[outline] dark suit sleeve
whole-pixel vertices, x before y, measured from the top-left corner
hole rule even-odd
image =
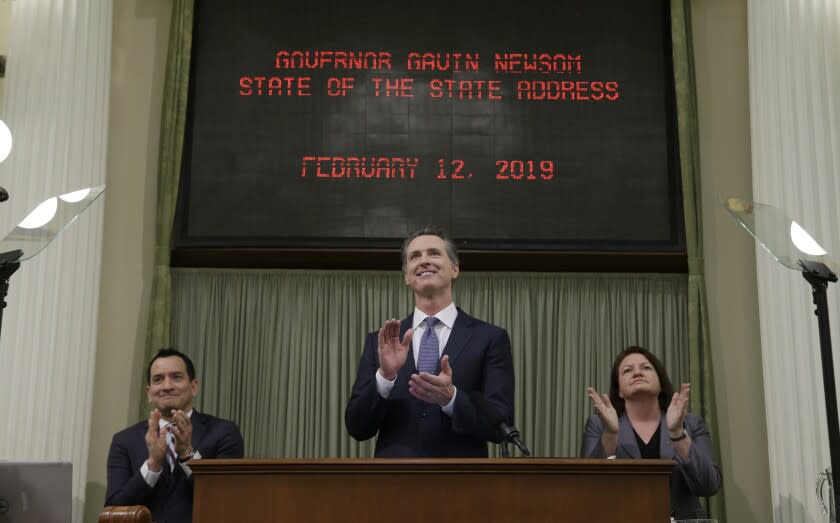
[[[216,444],[212,457],[221,459],[226,458],[231,459],[244,457],[244,441],[239,428],[235,423],[225,420],[223,420],[220,429],[220,435]]]
[[[195,447],[201,455],[201,459],[241,458],[245,456],[245,444],[242,439],[242,433],[234,422],[219,418],[212,418],[203,414],[196,414],[211,420],[210,430]],[[191,472],[186,481],[187,491],[192,497],[193,481],[193,476]]]
[[[514,424],[514,375],[510,340],[507,331],[498,327],[487,325],[491,329],[487,349],[481,362],[482,394],[510,426]],[[459,389],[456,395],[452,420],[452,428],[456,433],[467,434],[488,441],[498,443],[503,440],[503,434],[489,423],[477,410],[469,396],[469,391]],[[457,367],[453,365],[453,381],[456,382]]]
[[[194,447],[201,455],[201,459],[218,459],[227,458],[232,459],[244,457],[244,442],[239,427],[232,421],[207,415],[202,413],[194,414],[193,419],[198,418],[193,425],[193,441]]]
[[[357,374],[345,412],[345,425],[351,436],[357,440],[362,441],[372,438],[378,432],[387,412],[387,401],[378,394],[375,374],[379,368],[378,349],[378,335],[375,331],[367,336],[362,356],[358,368]]]
[[[232,459],[244,457],[244,441],[238,426],[233,422],[219,418],[214,418],[209,431],[195,447],[201,455],[201,459],[221,459],[228,458]],[[193,482],[193,476],[191,473],[187,479],[187,483],[190,493],[192,492]]]
[[[124,433],[118,433],[112,440],[107,461],[107,488],[105,505],[131,505],[146,504],[147,500],[153,493],[153,488],[148,485],[140,473],[142,462],[136,463],[136,458],[132,460],[130,446]]]
[[[689,454],[690,459],[686,461],[675,451],[673,456],[668,457],[678,462],[677,468],[684,478],[692,494],[699,497],[706,497],[714,495],[721,488],[721,474],[719,466],[716,461],[709,432],[702,417],[697,415],[688,414],[685,423],[686,428],[691,438],[692,442]]]
[[[587,420],[584,428],[582,444],[580,455],[583,458],[607,458],[606,453],[602,445],[601,439],[603,434],[603,425],[598,415],[591,415]]]

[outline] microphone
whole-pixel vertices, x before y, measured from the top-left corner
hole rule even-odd
[[[525,456],[530,456],[530,452],[520,438],[519,432],[515,427],[508,424],[504,418],[490,402],[477,390],[473,390],[470,394],[471,399],[481,413],[490,424],[502,432],[505,441],[513,442]]]

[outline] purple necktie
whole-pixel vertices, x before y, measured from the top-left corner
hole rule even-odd
[[[435,324],[440,320],[434,317],[427,317],[424,321],[427,325],[420,341],[419,352],[417,366],[418,372],[425,372],[435,374],[439,373],[439,342],[434,329]]]
[[[175,424],[171,423],[165,426],[167,434],[166,433],[167,445],[167,450],[166,455],[167,461],[170,466],[170,468],[174,467],[174,463],[177,462],[175,450],[174,445],[174,435],[172,434],[172,430]]]

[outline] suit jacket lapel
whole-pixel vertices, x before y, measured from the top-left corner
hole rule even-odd
[[[624,413],[620,418],[619,423],[618,446],[627,454],[632,458],[641,458],[641,453],[637,443],[634,431],[628,417]]]
[[[474,321],[473,318],[466,314],[459,307],[457,316],[442,355],[448,355],[450,366],[452,366],[461,352],[464,348],[471,337],[473,333],[472,325]]]

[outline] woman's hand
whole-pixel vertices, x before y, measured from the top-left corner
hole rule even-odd
[[[587,393],[591,400],[594,408],[596,412],[599,416],[604,426],[605,431],[611,434],[617,434],[619,429],[619,422],[616,410],[612,405],[608,395],[606,394],[600,395],[593,387],[588,387]]]
[[[618,441],[619,422],[617,413],[615,409],[612,405],[608,395],[600,395],[594,388],[588,387],[587,393],[591,400],[595,410],[601,420],[604,430],[601,436],[601,444],[606,458],[615,457]]]
[[[666,421],[669,433],[672,439],[682,436],[684,428],[684,423],[688,408],[690,393],[690,384],[684,382],[680,388],[679,392],[674,393],[666,414]]]

